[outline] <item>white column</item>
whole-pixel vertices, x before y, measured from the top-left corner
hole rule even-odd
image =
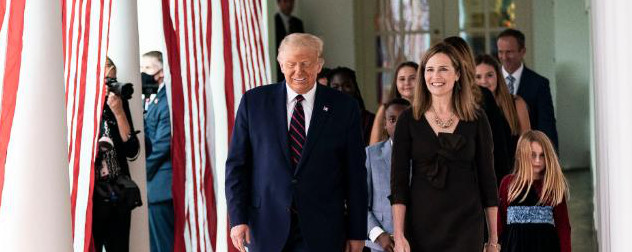
[[[134,0],[113,0],[112,9],[108,55],[114,62],[117,67],[117,78],[119,82],[130,82],[134,84],[134,93],[132,99],[129,101],[130,109],[135,130],[142,130],[138,136],[141,148],[140,154],[136,160],[130,163],[130,172],[133,179],[138,185],[141,191],[143,206],[132,211],[130,239],[130,251],[149,251],[149,239],[146,184],[144,137],[143,111],[141,99],[141,86],[139,51],[138,22],[137,17],[137,2]]]
[[[37,1],[26,1],[24,16],[23,44],[15,111],[7,154],[2,203],[0,210],[0,251],[72,251],[71,223],[68,170],[65,110],[65,96],[63,74],[61,11],[59,1],[41,0]]]
[[[591,24],[594,63],[595,127],[597,167],[597,185],[596,194],[599,251],[632,251],[632,244],[629,231],[632,224],[632,115],[631,111],[632,105],[632,86],[629,82],[630,64],[632,57],[632,30],[629,26],[632,21],[632,3],[627,0],[592,0]]]

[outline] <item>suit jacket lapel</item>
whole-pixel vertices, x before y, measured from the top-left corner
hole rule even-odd
[[[515,93],[523,98],[529,94],[526,93],[530,91],[530,90],[528,86],[530,81],[530,71],[532,71],[525,66],[524,67],[520,81],[517,93]]]
[[[315,100],[311,119],[309,128],[307,134],[307,138],[306,142],[305,147],[302,152],[301,159],[296,169],[295,174],[300,170],[306,161],[309,157],[311,151],[314,147],[323,128],[322,125],[324,125],[328,119],[332,109],[328,99],[322,91],[322,87],[316,84],[316,89]]]
[[[289,152],[288,134],[287,113],[287,93],[285,81],[280,83],[280,84],[275,95],[272,98],[272,103],[274,114],[274,120],[276,123],[275,127],[277,130],[277,137],[280,141],[279,143],[283,152],[287,166],[291,167]]]
[[[157,108],[158,104],[158,103],[161,99],[165,99],[166,91],[166,87],[163,87],[156,95],[152,101],[150,101],[150,103],[147,109],[147,114],[153,113],[153,111]]]

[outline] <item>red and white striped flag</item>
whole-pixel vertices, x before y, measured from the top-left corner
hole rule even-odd
[[[0,0],[0,251],[68,251],[72,248],[70,216],[70,201],[68,195],[68,161],[66,157],[66,132],[64,104],[61,13],[59,2],[42,0]]]
[[[251,88],[268,83],[269,77],[269,59],[267,55],[267,36],[266,15],[260,0],[227,0],[215,1],[193,0],[162,0],[163,22],[171,80],[172,131],[173,193],[175,212],[175,251],[235,251],[228,235],[229,228],[224,191],[224,168],[230,132],[233,126],[235,110],[243,92]]]
[[[62,11],[64,76],[66,96],[66,114],[68,150],[67,155],[69,162],[68,174],[70,178],[70,190],[73,244],[74,251],[89,251],[92,237],[92,194],[94,183],[94,161],[96,153],[99,127],[104,101],[104,86],[105,62],[108,45],[111,0],[61,0]]]

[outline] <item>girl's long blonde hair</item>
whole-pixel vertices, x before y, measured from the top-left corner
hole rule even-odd
[[[485,54],[486,55],[480,55],[476,57],[476,66],[483,64],[488,65],[492,67],[496,73],[496,81],[497,85],[496,89],[493,93],[496,102],[502,112],[510,127],[512,135],[519,135],[521,131],[517,110],[515,105],[514,96],[510,93],[504,78],[503,79],[500,65],[496,59],[489,55]]]
[[[560,166],[557,155],[550,140],[545,134],[540,131],[530,130],[521,135],[517,145],[514,173],[514,177],[509,186],[507,204],[517,199],[522,195],[518,202],[522,202],[525,200],[534,180],[533,173],[533,168],[531,164],[532,152],[531,143],[538,143],[542,147],[544,156],[544,164],[545,166],[543,178],[543,185],[538,204],[541,205],[554,206],[561,203],[564,197],[568,197],[568,185]]]

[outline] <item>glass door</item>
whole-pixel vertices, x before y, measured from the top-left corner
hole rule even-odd
[[[486,53],[496,56],[497,52],[496,39],[498,34],[507,28],[512,28],[516,26],[516,4],[514,0],[458,0],[459,17],[458,26],[459,36],[465,39],[474,50],[475,55]]]
[[[394,77],[394,71],[399,64],[406,61],[411,61],[418,62],[425,51],[435,42],[441,39],[443,32],[441,28],[443,26],[441,18],[443,11],[443,3],[439,0],[377,0],[374,19],[375,23],[375,61],[374,70],[378,84],[378,102],[384,102],[390,89],[391,83]]]

